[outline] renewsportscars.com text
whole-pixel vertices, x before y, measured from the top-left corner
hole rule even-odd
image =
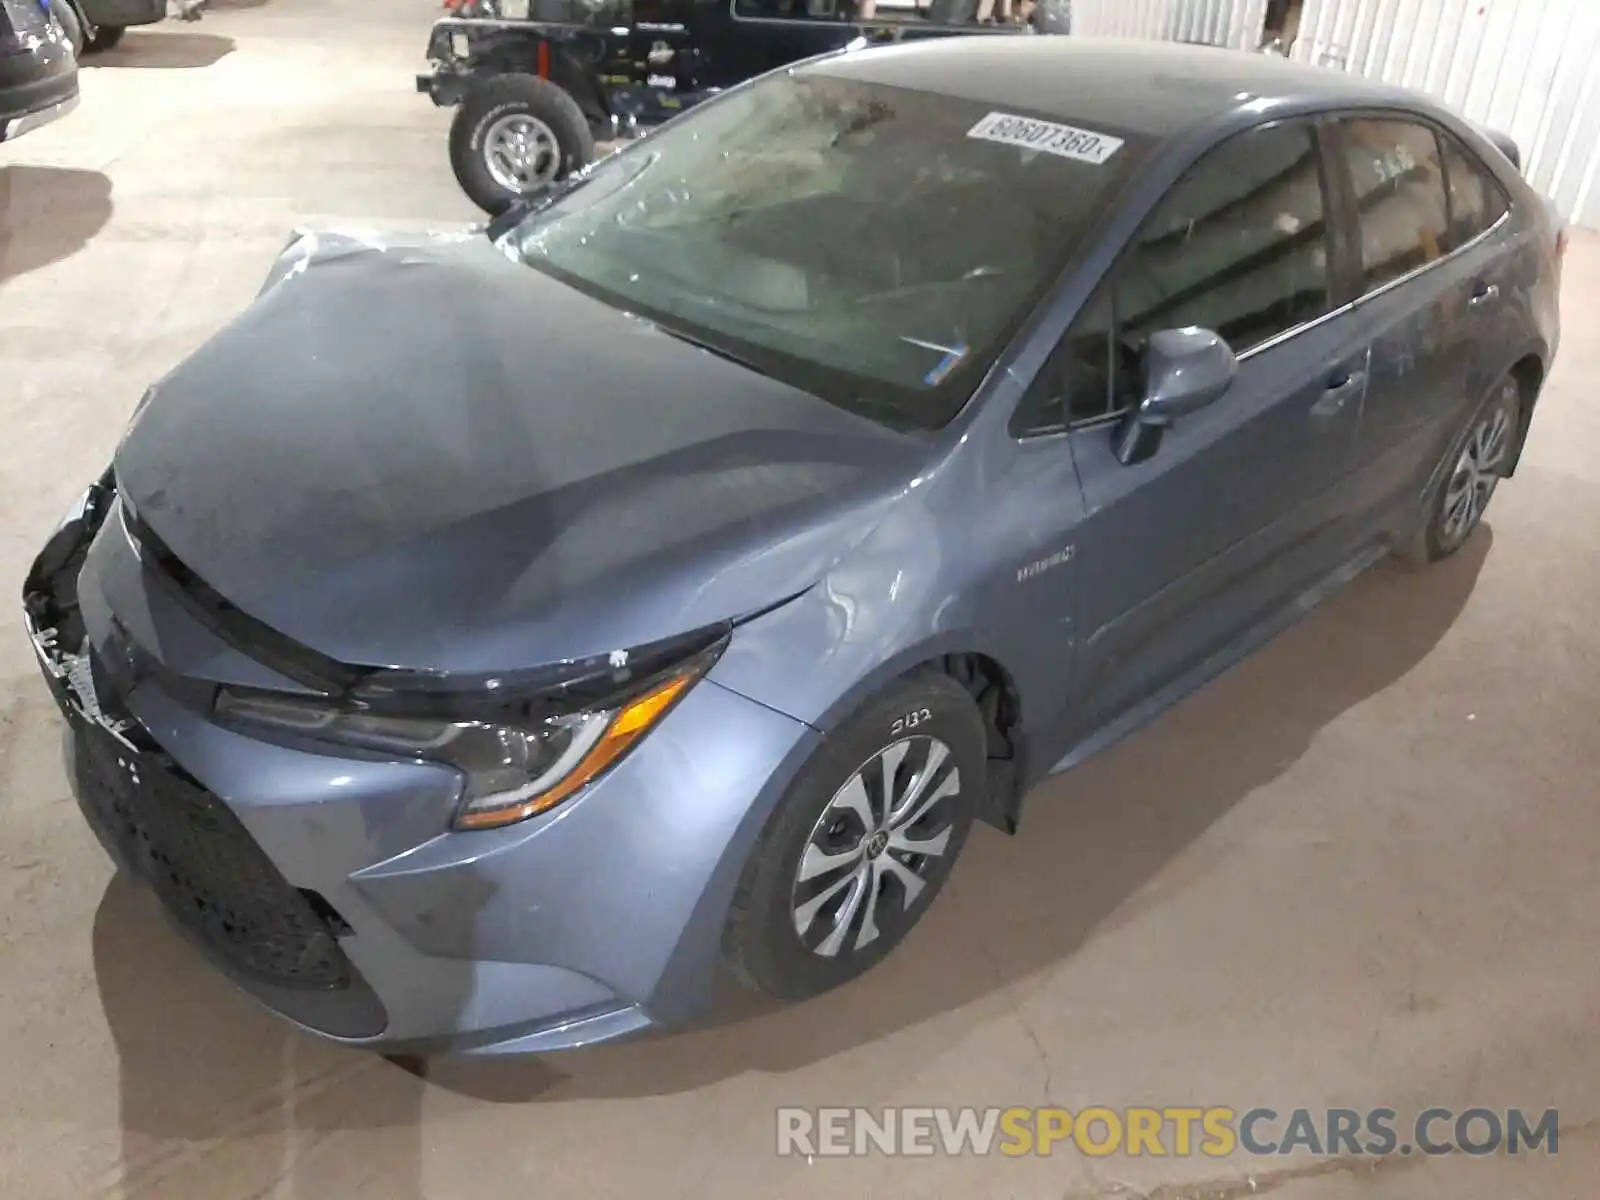
[[[869,1156],[1045,1156],[1060,1152],[1090,1156],[1227,1156],[1240,1152],[1255,1156],[1304,1155],[1338,1157],[1409,1155],[1557,1154],[1559,1110],[1430,1107],[1404,1119],[1393,1109],[1290,1109],[1181,1106],[1111,1108],[1095,1106],[1073,1111],[1061,1107],[953,1108],[782,1108],[777,1111],[777,1153],[782,1156],[833,1157]]]

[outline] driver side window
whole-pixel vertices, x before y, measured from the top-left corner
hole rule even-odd
[[[1102,419],[1136,404],[1140,397],[1140,363],[1147,336],[1162,329],[1198,326],[1219,333],[1240,355],[1331,310],[1328,237],[1320,156],[1313,124],[1295,120],[1260,127],[1235,136],[1207,153],[1169,192],[1126,247],[1108,278],[1079,313],[1044,374],[1042,392],[1055,402],[1038,401],[1020,413],[1046,414],[1072,425]]]
[[[1292,121],[1261,127],[1236,136],[1207,154],[1160,204],[1118,266],[1118,334],[1123,343],[1141,347],[1144,338],[1160,329],[1198,326],[1219,333],[1239,355],[1330,311],[1329,261],[1320,159],[1313,127],[1308,122]]]

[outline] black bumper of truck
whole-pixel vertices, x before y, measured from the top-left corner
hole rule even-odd
[[[418,91],[429,96],[437,106],[446,107],[457,105],[463,100],[469,82],[467,77],[445,71],[437,71],[430,74],[416,76],[416,85]]]

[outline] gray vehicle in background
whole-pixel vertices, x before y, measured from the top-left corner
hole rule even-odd
[[[804,998],[847,981],[889,954],[929,908],[977,820],[1016,831],[1029,787],[1137,727],[1391,551],[1425,563],[1458,551],[1517,462],[1557,345],[1561,233],[1509,160],[1483,135],[1422,98],[1259,54],[1039,37],[943,40],[831,55],[734,87],[480,232],[394,239],[305,233],[286,250],[254,306],[149,391],[109,467],[50,539],[24,584],[27,619],[44,672],[70,724],[79,803],[114,858],[146,879],[180,926],[246,990],[308,1030],[387,1051],[499,1054],[574,1046],[702,1015],[721,966],[776,997]]]
[[[79,101],[78,67],[71,47],[61,28],[51,18],[48,7],[39,0],[0,0],[0,143],[11,141],[74,111]]]

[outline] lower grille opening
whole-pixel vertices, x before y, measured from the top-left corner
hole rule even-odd
[[[248,978],[280,987],[331,990],[349,986],[350,966],[336,938],[351,929],[323,897],[291,886],[229,808],[156,753],[133,750],[98,726],[82,722],[76,739],[77,767],[84,805],[130,866],[145,878],[172,916],[228,967]]]

